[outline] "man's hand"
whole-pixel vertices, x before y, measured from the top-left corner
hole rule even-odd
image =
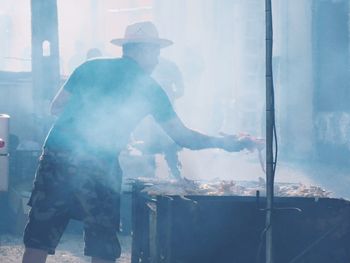
[[[259,151],[262,151],[265,147],[265,140],[261,138],[256,137],[248,135],[244,135],[243,137],[240,137],[244,140],[248,140],[247,144],[250,146],[244,148],[250,151],[254,151],[255,149]]]
[[[240,151],[245,149],[251,152],[253,152],[256,148],[259,152],[260,151],[265,148],[265,141],[262,139],[256,138],[252,136],[246,134],[240,135],[232,135],[222,134],[221,132],[223,143],[223,149],[230,152]]]

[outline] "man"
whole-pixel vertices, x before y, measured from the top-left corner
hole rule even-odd
[[[102,53],[100,49],[96,48],[92,48],[88,49],[88,50],[86,54],[86,60],[87,60],[95,58],[102,57]]]
[[[218,138],[207,136],[185,127],[174,111],[164,91],[149,75],[157,64],[160,49],[172,45],[171,41],[159,38],[155,26],[150,22],[142,22],[127,26],[124,39],[113,39],[112,43],[123,47],[123,57],[115,59],[97,59],[88,61],[77,68],[72,74],[52,102],[52,113],[59,117],[50,131],[44,144],[43,151],[35,178],[33,191],[29,203],[32,207],[24,235],[25,252],[23,258],[23,263],[44,263],[48,254],[53,254],[61,236],[70,218],[81,219],[84,224],[85,255],[93,257],[91,262],[114,262],[120,255],[121,251],[117,236],[119,224],[119,211],[120,189],[122,172],[116,157],[128,142],[129,136],[137,124],[147,115],[151,115],[172,139],[181,146],[193,149],[200,149],[216,147],[229,151],[238,151],[245,148],[252,149],[258,144],[249,137],[238,139],[234,136],[227,136]]]
[[[136,142],[131,144],[133,147],[141,151],[148,165],[148,170],[151,170],[153,177],[156,172],[156,168],[155,154],[162,154],[168,166],[170,174],[174,179],[181,179],[181,163],[179,159],[178,153],[182,148],[171,139],[154,121],[154,119],[149,116],[143,120],[133,132],[132,137]],[[156,80],[165,92],[174,109],[175,107],[175,100],[183,96],[184,92],[184,83],[181,71],[175,63],[160,56],[158,63],[151,76]]]

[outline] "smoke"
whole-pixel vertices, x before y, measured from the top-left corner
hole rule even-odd
[[[97,47],[105,57],[116,57],[121,55],[121,49],[109,43],[111,39],[123,36],[125,27],[129,24],[137,21],[150,20],[156,24],[162,37],[174,40],[174,45],[161,51],[162,56],[176,65],[182,76],[184,91],[182,95],[172,101],[178,114],[187,126],[207,134],[218,136],[222,132],[232,134],[247,133],[264,138],[265,130],[265,19],[264,1],[256,0],[212,1],[194,0],[165,1],[159,0],[135,1],[59,0],[58,5],[61,76],[68,76],[74,68],[85,61],[88,50]],[[312,175],[304,166],[313,167],[311,163],[327,150],[319,148],[320,143],[349,147],[349,111],[345,108],[336,113],[315,111],[315,102],[322,104],[327,102],[328,95],[324,96],[326,102],[320,101],[313,88],[320,84],[315,82],[315,64],[315,30],[322,30],[314,23],[315,15],[312,1],[273,1],[274,41],[274,58],[273,58],[276,106],[276,115],[280,161],[276,180],[321,184],[325,187],[335,188],[320,176]],[[229,153],[219,150],[211,150],[192,152],[183,149],[178,155],[183,165],[182,172],[185,176],[196,179],[206,179],[218,177],[226,179],[239,180],[248,178],[252,180],[264,175],[261,170],[257,154]],[[27,59],[31,54],[22,55],[30,50],[30,1],[16,0],[16,8],[6,5],[7,1],[1,1],[1,19],[5,22],[0,24],[1,50],[4,54],[0,59],[1,70],[28,70],[28,61],[13,59],[17,57]],[[343,63],[344,52],[349,49],[347,42],[347,47],[327,60],[332,63],[333,70],[327,73],[334,75]],[[325,173],[340,174],[336,169],[320,169]],[[332,154],[338,160],[344,152],[335,150]],[[286,164],[292,161],[300,163],[297,167]],[[337,6],[347,1],[335,1],[332,5]],[[341,97],[333,96],[334,101],[347,95],[343,92]],[[349,33],[348,19],[345,27]],[[101,120],[101,125],[109,121]],[[339,125],[339,129],[331,128]]]
[[[30,1],[22,0],[17,0],[10,4],[9,1],[0,1],[0,6],[0,71],[30,71],[30,59],[31,53],[30,48],[31,44],[30,9]]]
[[[220,132],[231,133],[245,132],[257,136],[262,136],[264,96],[263,80],[264,74],[264,24],[264,12],[263,5],[257,1],[255,7],[240,1],[233,1],[221,3],[196,1],[189,2],[185,1],[168,2],[158,1],[151,1],[135,4],[129,1],[121,1],[117,3],[111,1],[95,2],[77,1],[73,3],[69,1],[59,1],[60,44],[62,61],[61,67],[65,74],[71,72],[73,68],[83,62],[87,49],[94,47],[99,47],[104,56],[118,56],[122,53],[120,49],[109,44],[112,38],[123,36],[126,25],[133,22],[143,20],[152,20],[157,25],[160,32],[160,36],[174,41],[174,45],[162,51],[162,56],[173,62],[181,72],[184,85],[184,95],[174,100],[174,105],[178,114],[187,126],[207,134],[218,136]],[[192,177],[202,177],[200,170],[193,162],[191,165]],[[220,151],[223,158],[229,160],[237,158],[236,154],[231,154]],[[218,174],[226,175],[226,168],[214,164]],[[185,157],[185,153],[180,153],[180,158],[185,163],[190,157]],[[258,161],[255,157],[254,166],[259,169]],[[87,12],[78,12],[84,7]],[[74,21],[70,18],[74,16]]]
[[[217,3],[213,1],[200,1],[165,3],[157,1],[155,21],[159,27],[161,34],[173,40],[175,45],[164,51],[164,55],[176,62],[184,75],[185,87],[184,96],[175,101],[177,112],[186,125],[207,134],[218,136],[221,132],[230,134],[249,133],[255,136],[263,136],[264,118],[264,23],[264,5],[259,1],[254,1],[254,5],[243,1],[228,1]],[[193,152],[185,150],[180,153],[180,158],[183,164],[183,174],[187,177],[194,179],[208,179],[219,178],[229,180],[238,180],[247,179],[246,175],[251,173],[250,179],[256,180],[260,176],[264,176],[259,165],[257,154],[247,155],[243,153],[229,153],[219,150],[209,150]]]

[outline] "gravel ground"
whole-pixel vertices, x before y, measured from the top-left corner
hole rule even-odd
[[[48,256],[47,263],[85,263],[90,262],[90,258],[83,255],[83,249],[84,245],[82,236],[77,235],[73,234],[65,234],[62,238],[54,256]],[[0,263],[17,263],[21,262],[23,252],[24,248],[22,242],[22,236],[9,235],[0,235]],[[124,236],[120,236],[120,241],[122,246],[123,252],[121,258],[116,262],[121,263],[127,263],[131,262],[131,238]]]

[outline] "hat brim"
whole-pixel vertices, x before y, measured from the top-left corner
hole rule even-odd
[[[134,38],[136,39],[131,39],[119,38],[117,39],[112,39],[110,42],[115,45],[120,46],[126,45],[127,44],[138,43],[155,44],[160,46],[160,48],[164,48],[169,46],[173,44],[173,42],[169,40],[165,39],[157,38],[151,38],[143,39],[145,38],[140,39]]]

